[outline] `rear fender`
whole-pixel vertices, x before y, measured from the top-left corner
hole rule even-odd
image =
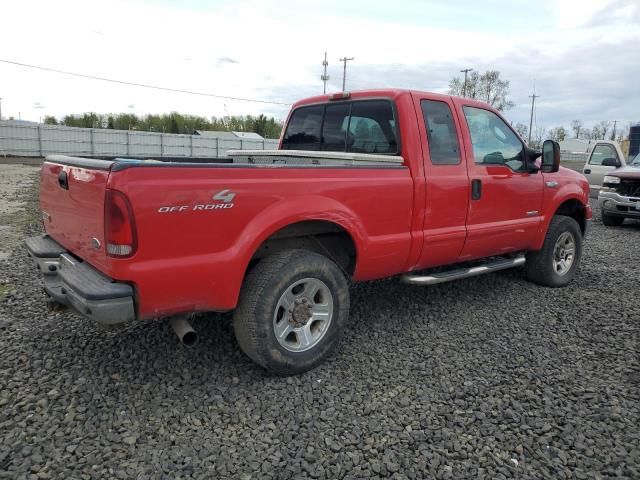
[[[362,222],[354,213],[338,201],[320,196],[309,196],[292,200],[283,200],[265,210],[251,220],[241,233],[228,258],[235,259],[233,268],[227,269],[226,279],[225,283],[227,291],[223,297],[232,301],[235,306],[245,273],[251,259],[263,242],[276,232],[289,225],[303,221],[316,220],[331,222],[343,228],[352,238],[356,248],[356,259],[366,250],[367,236],[361,226]],[[354,278],[359,270],[357,263]]]

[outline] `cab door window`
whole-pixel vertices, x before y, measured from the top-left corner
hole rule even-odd
[[[525,166],[524,159],[524,147],[520,139],[500,117],[490,111],[479,108],[467,106],[463,108],[471,138],[475,163],[489,165],[504,165],[515,171],[523,171]]]
[[[589,160],[589,165],[602,165],[604,159],[608,158],[612,158],[619,162],[616,150],[612,145],[606,144],[597,144],[594,149],[592,154]]]

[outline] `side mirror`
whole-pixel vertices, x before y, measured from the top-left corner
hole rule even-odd
[[[620,162],[616,159],[611,157],[610,157],[603,159],[601,166],[605,166],[610,167],[615,167],[617,168],[621,166]]]
[[[542,156],[541,171],[545,173],[553,173],[558,171],[560,167],[560,147],[558,143],[552,140],[545,140],[542,147]]]

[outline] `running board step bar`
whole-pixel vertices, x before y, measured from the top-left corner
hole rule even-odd
[[[423,275],[418,275],[406,274],[401,277],[402,281],[409,284],[422,285],[432,285],[485,274],[524,265],[526,260],[524,255],[508,258],[504,257],[491,260],[481,265],[465,268],[460,268]]]

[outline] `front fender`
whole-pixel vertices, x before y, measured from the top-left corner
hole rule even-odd
[[[548,228],[553,217],[562,205],[566,202],[572,200],[577,200],[585,209],[589,205],[588,200],[588,189],[586,193],[584,187],[578,182],[568,182],[552,178],[545,178],[545,190],[542,220],[536,241],[534,244],[534,250],[540,250],[543,246]],[[559,188],[553,188],[548,186],[548,182],[555,182],[559,184]]]

